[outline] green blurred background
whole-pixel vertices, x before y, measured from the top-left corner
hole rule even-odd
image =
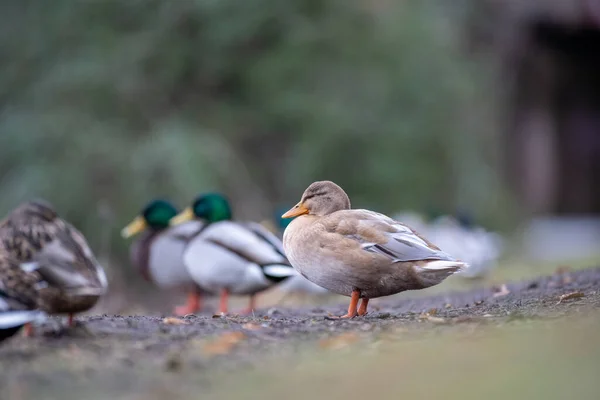
[[[184,207],[198,192],[220,190],[230,197],[238,218],[260,220],[272,217],[275,208],[296,202],[304,188],[314,180],[332,179],[347,190],[355,207],[367,207],[388,213],[404,210],[445,214],[467,209],[482,225],[508,234],[538,215],[592,215],[600,212],[597,172],[600,149],[590,150],[597,135],[589,135],[590,128],[568,123],[573,112],[597,113],[597,58],[591,49],[563,43],[565,33],[597,27],[589,1],[550,1],[528,6],[518,1],[489,1],[282,0],[129,0],[125,1],[23,0],[0,2],[0,211],[5,213],[20,202],[38,195],[51,201],[64,216],[82,229],[103,260],[115,288],[141,281],[127,264],[127,243],[118,236],[119,231],[153,196],[167,197]],[[569,137],[589,150],[585,154],[569,152]]]

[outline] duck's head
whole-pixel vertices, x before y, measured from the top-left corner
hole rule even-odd
[[[282,215],[282,218],[290,218],[306,214],[318,216],[324,216],[340,210],[346,210],[351,208],[351,206],[349,198],[342,188],[336,184],[330,181],[319,181],[313,183],[305,190],[299,203]]]
[[[170,220],[170,225],[176,225],[194,219],[201,219],[211,223],[228,220],[232,220],[232,211],[228,200],[222,194],[216,193],[209,193],[198,196],[194,201],[191,206],[187,208],[182,212]]]
[[[131,237],[147,229],[160,230],[167,228],[171,219],[177,215],[177,210],[175,206],[167,200],[157,199],[151,201],[145,206],[140,214],[121,231],[121,235],[125,238]]]
[[[13,210],[8,216],[8,218],[14,221],[21,221],[25,220],[29,221],[34,220],[39,220],[47,222],[50,222],[57,218],[57,213],[51,204],[45,200],[41,199],[35,199],[30,201],[29,201],[22,204]]]

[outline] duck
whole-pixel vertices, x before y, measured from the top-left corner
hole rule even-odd
[[[332,181],[317,181],[308,186],[298,203],[284,214],[281,218],[294,218],[284,232],[283,247],[290,262],[297,271],[312,282],[333,292],[350,298],[350,303],[346,314],[335,318],[351,318],[367,315],[369,299],[390,295],[409,290],[417,290],[437,285],[451,275],[467,268],[467,264],[450,256],[411,228],[381,213],[364,209],[352,209],[349,197],[343,189]]]
[[[467,262],[470,267],[458,275],[465,279],[472,280],[480,280],[489,275],[498,266],[498,261],[502,254],[504,243],[502,236],[495,232],[489,231],[482,227],[474,224],[469,217],[463,213],[456,216],[446,215],[437,218],[429,224],[427,231],[429,237],[444,251]]]
[[[202,289],[220,294],[219,312],[222,316],[228,313],[228,299],[230,295],[249,295],[249,307],[242,312],[251,314],[256,308],[255,295],[297,274],[285,255],[281,241],[267,229],[255,222],[241,222],[233,221],[231,208],[228,200],[222,193],[206,193],[196,197],[193,203],[170,221],[173,226],[192,220],[201,220],[207,225],[202,231],[188,242],[183,253],[183,260],[192,278]]]
[[[1,342],[15,335],[26,325],[45,319],[46,315],[44,312],[34,309],[28,309],[28,305],[8,295],[4,291],[0,290],[0,342]],[[15,263],[15,261],[8,260],[0,255],[0,263]]]
[[[144,278],[162,290],[176,289],[187,293],[187,304],[175,307],[174,314],[179,316],[198,313],[202,308],[202,299],[207,293],[198,287],[192,278],[183,262],[183,251],[188,241],[203,229],[207,225],[200,221],[194,220],[174,226],[169,225],[170,220],[177,215],[179,211],[173,203],[165,199],[153,199],[147,203],[133,220],[122,229],[121,236],[126,239],[138,236],[130,245],[130,262],[141,274]]]
[[[68,327],[74,326],[74,314],[86,311],[92,308],[107,291],[108,285],[106,274],[94,255],[83,234],[72,225],[60,217],[50,203],[44,200],[31,200],[19,206],[0,222],[0,252],[3,262],[0,262],[0,288],[3,294],[23,304],[27,310],[39,310],[49,314],[68,314]]]

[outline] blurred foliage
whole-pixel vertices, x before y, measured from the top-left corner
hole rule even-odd
[[[132,0],[76,1],[14,0],[0,3],[0,162],[2,169],[0,211],[5,212],[28,197],[41,196],[53,202],[61,213],[83,229],[94,246],[115,244],[113,256],[122,257],[127,246],[116,233],[147,201],[156,196],[165,196],[183,205],[201,190],[221,190],[230,196],[239,217],[258,219],[271,216],[273,207],[296,202],[307,185],[314,180],[332,179],[347,189],[356,207],[372,207],[388,213],[402,209],[453,211],[458,207],[468,207],[481,219],[494,225],[505,221],[508,195],[499,180],[497,125],[491,75],[484,61],[469,57],[461,50],[466,2],[423,1],[251,0]]]

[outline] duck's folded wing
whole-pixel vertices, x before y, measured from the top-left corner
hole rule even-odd
[[[355,219],[348,224],[343,224],[339,230],[348,238],[358,241],[362,250],[380,255],[389,258],[391,262],[403,262],[429,260],[440,260],[455,261],[455,259],[438,248],[409,227],[382,214],[364,210],[354,210],[350,217]],[[348,229],[349,225],[355,229]]]
[[[243,225],[253,232],[256,235],[262,239],[267,242],[279,253],[285,257],[285,252],[283,248],[283,244],[281,240],[264,226],[258,223],[254,222],[247,222],[243,224]]]
[[[37,306],[39,299],[38,289],[48,285],[39,274],[30,270],[37,267],[37,263],[33,262],[22,263],[3,254],[0,257],[0,296],[2,299],[2,304],[0,304],[0,309],[8,310],[9,309],[31,309]]]
[[[257,234],[255,229],[249,228],[247,225],[228,221],[221,222],[212,224],[199,235],[202,239],[214,243],[243,258],[250,262],[263,266],[270,265],[290,265],[282,250],[282,245],[277,246],[270,240],[268,240],[266,235],[261,235]],[[278,239],[274,238],[275,242]]]
[[[75,229],[71,227],[63,231],[56,232],[53,238],[44,244],[32,259],[37,263],[34,270],[38,272],[50,286],[63,290],[72,295],[101,295],[105,293],[107,287],[106,276],[102,268],[97,262],[95,258],[83,236]]]

